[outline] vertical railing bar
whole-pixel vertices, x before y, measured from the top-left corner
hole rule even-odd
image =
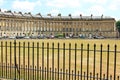
[[[22,65],[19,66],[21,67],[21,72],[20,75],[22,75],[20,76],[21,78],[23,78],[22,74],[23,74],[23,66]],[[22,77],[21,76],[22,76]]]
[[[100,79],[102,79],[102,47],[103,47],[101,43],[100,49],[101,47],[100,52]]]
[[[63,74],[62,69],[60,69],[60,80],[63,80],[62,76]]]
[[[113,50],[115,50],[114,55],[114,80],[116,79],[116,62],[117,50],[117,45],[115,45],[115,49]]]
[[[16,40],[14,40],[14,62],[15,74],[15,80],[16,80],[17,76],[16,78],[16,70],[17,66],[16,57]]]
[[[117,80],[119,80],[119,76],[118,75]]]
[[[97,80],[99,79],[98,76],[98,72],[97,75]],[[100,80],[101,80],[101,79],[100,78]]]
[[[27,67],[29,66],[25,65],[25,77],[26,75],[25,80],[27,80]]]
[[[40,80],[41,80],[41,73],[42,69],[41,71],[41,65],[40,68]]]
[[[57,80],[56,74],[58,73],[56,73],[57,69],[55,67],[55,80]]]
[[[2,69],[2,78],[3,76],[3,42],[1,42],[1,57]]]
[[[32,59],[33,71],[33,80],[34,80],[34,43],[33,41],[32,48],[32,57],[33,55]]]
[[[47,80],[49,77],[49,43],[47,43]]]
[[[112,75],[110,75],[110,80],[112,80]],[[108,78],[107,80],[109,80]]]
[[[103,74],[103,80],[105,80],[105,74]]]
[[[29,55],[30,51],[30,42],[28,42],[28,80],[29,80],[29,75],[30,71],[29,73],[30,67],[29,69],[30,63],[30,53]]]
[[[85,77],[86,73],[84,71],[84,80],[86,80]]]
[[[66,79],[64,80],[68,80],[68,76],[67,78],[68,74],[68,70],[66,68]]]
[[[82,72],[83,60],[83,44],[81,44],[81,80],[82,80]]]
[[[78,70],[78,79],[76,80],[79,80],[79,75],[80,75]]]
[[[6,66],[5,64],[6,68],[5,71],[6,69],[6,75],[5,75],[7,79],[7,42],[6,40],[5,47],[5,58]]]
[[[108,44],[107,49],[107,79],[109,80],[109,48],[110,46]]]
[[[25,80],[25,42],[23,42],[23,68],[24,70],[23,69],[24,80]]]
[[[72,69],[72,80],[74,80],[73,77],[74,79],[73,74],[74,74]]]
[[[89,72],[89,43],[87,46],[87,80],[88,80]]]
[[[69,80],[70,80],[70,75],[71,77],[70,73],[71,75],[71,43],[69,43]]]
[[[60,46],[58,42],[58,80],[59,80],[59,54],[60,56],[59,51],[60,50],[59,47]]]
[[[93,80],[95,80],[95,72],[96,68],[95,70],[96,66],[96,44],[94,44],[94,57],[93,62],[94,60],[93,69]]]
[[[46,66],[45,69],[45,79],[43,80],[46,80]]]
[[[90,71],[90,80],[92,80],[92,73]],[[94,79],[94,78],[93,77],[93,79]]]
[[[52,80],[54,80],[54,43],[52,43]]]
[[[42,80],[44,80],[44,43],[42,43]]]
[[[11,74],[12,62],[11,63],[12,59],[12,49],[11,45],[12,47],[12,42],[10,42],[10,77],[11,79]]]
[[[19,41],[19,80],[20,80],[20,68],[21,62],[20,64],[21,56],[21,43]]]
[[[9,78],[10,70],[10,66],[9,61],[7,65],[8,67],[8,77],[6,78]]]
[[[33,71],[33,68],[31,64],[30,67],[30,77],[29,75],[30,79],[33,79],[33,76],[32,78],[33,74],[32,75]],[[31,49],[32,49],[32,48],[31,47]],[[31,52],[31,54],[32,54],[32,53]]]
[[[35,73],[34,77],[35,76],[34,80],[36,80],[36,73],[37,69],[36,71],[36,65],[34,70],[35,70],[34,74]]]
[[[52,77],[51,73],[52,71],[51,70],[51,66],[50,69],[50,80],[52,80],[51,77]]]
[[[63,80],[65,80],[65,43],[63,43]]]
[[[77,68],[76,70],[77,66],[77,44],[75,42],[75,75],[74,79],[76,80],[76,72]]]
[[[37,80],[39,79],[39,43],[37,41]]]

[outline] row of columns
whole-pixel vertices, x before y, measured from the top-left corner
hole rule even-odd
[[[5,19],[1,19],[0,22],[0,31],[3,31],[4,33],[7,32],[12,32],[10,33],[17,32],[26,33],[30,33],[30,35],[36,33],[37,33],[37,35],[41,33],[47,33],[51,34],[52,32],[54,35],[54,31],[56,33],[77,33],[75,34],[82,32],[93,32],[97,31],[97,30],[102,32],[103,31],[114,31],[114,22],[110,23],[112,22],[103,22],[99,21],[95,22],[94,20],[94,22],[90,21],[92,22],[88,21],[54,21],[40,20],[36,20],[30,19],[32,20],[26,19],[15,19],[7,18]]]

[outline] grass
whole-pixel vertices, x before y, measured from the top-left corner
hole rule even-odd
[[[28,42],[30,43],[30,47],[29,52],[27,47],[26,47],[25,52],[25,54],[23,54],[24,50],[23,47],[20,48],[20,65],[24,65],[22,64],[28,65],[28,53],[29,55],[29,61],[30,59],[29,65],[33,66],[33,60],[32,62],[33,56],[33,50],[32,46],[34,41],[34,46],[37,47],[37,43],[39,43],[39,47],[41,47],[43,42],[44,42],[44,47],[47,47],[47,43],[49,43],[49,48],[52,48],[52,43],[54,43],[54,48],[57,48],[58,47],[58,43],[60,43],[60,48],[63,48],[63,44],[65,43],[65,48],[67,48],[67,50],[65,50],[65,61],[64,63],[63,60],[63,56],[64,54],[63,49],[60,49],[60,57],[59,55],[60,63],[59,68],[62,69],[63,69],[64,66],[62,65],[65,63],[65,69],[69,69],[69,45],[71,42],[71,48],[74,49],[75,49],[75,44],[77,44],[77,49],[81,49],[81,44],[83,44],[83,48],[86,49],[88,44],[90,45],[89,49],[92,50],[94,50],[94,44],[96,44],[96,50],[101,50],[100,46],[103,45],[102,51],[103,50],[107,50],[108,48],[107,49],[108,43],[110,47],[110,51],[114,51],[114,46],[117,45],[117,51],[119,51],[120,45],[119,40],[103,39],[100,40],[96,39],[63,39],[42,39],[38,40],[17,40],[17,46],[19,45],[19,41],[20,42],[22,47],[25,41],[25,46],[27,46],[28,46]],[[106,74],[107,70],[107,52],[102,52],[102,74]],[[109,70],[109,74],[113,75],[114,69],[114,52],[110,52]],[[6,52],[6,47],[4,47],[3,50],[3,62],[5,63],[7,58],[7,63],[10,63],[10,47],[7,47],[7,51]],[[93,69],[94,57],[94,51],[90,51],[89,54],[89,72],[92,72],[93,74],[94,67]],[[76,57],[77,63],[76,69],[77,71],[81,71],[81,55],[81,50],[77,50],[77,59]],[[87,51],[83,51],[83,63],[82,65],[83,69],[82,71],[85,72],[87,71]],[[96,73],[100,73],[100,52],[96,52],[96,69],[95,67]],[[71,70],[75,70],[75,51],[73,50],[71,50]],[[56,49],[54,51],[54,68],[58,68],[58,50]],[[119,61],[120,53],[117,53],[117,70],[116,74],[119,75],[120,75],[119,70],[120,72],[120,65]],[[42,66],[42,61],[43,57],[42,56],[42,50],[43,49],[39,48],[39,66]],[[53,50],[49,49],[49,68],[51,67],[52,69],[52,51]],[[45,49],[44,52],[44,67],[48,68],[47,67],[47,49]],[[1,40],[0,42],[4,42],[3,43],[3,45],[6,45],[6,41],[7,42],[7,46],[11,45],[10,44],[10,42],[12,42],[12,46],[14,46],[13,42],[15,41],[13,40]],[[34,48],[34,65],[38,66],[37,65],[37,48]],[[11,58],[12,63],[14,64],[14,50],[12,47],[11,53],[12,57]],[[16,48],[17,63],[19,63],[19,51],[18,47]],[[1,55],[1,47],[0,48],[0,57]],[[25,57],[22,56],[25,55]],[[25,58],[25,60],[24,60],[23,58]],[[7,52],[7,54],[5,53]],[[1,63],[1,59],[0,61]],[[25,63],[23,62],[25,61]],[[1,43],[0,44],[1,46]]]

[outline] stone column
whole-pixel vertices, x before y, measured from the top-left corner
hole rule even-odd
[[[50,29],[51,32],[54,36],[53,31],[53,22],[51,22]]]
[[[6,33],[7,29],[6,31],[6,26],[7,20],[5,18],[4,23],[4,30]]]
[[[3,25],[4,27],[3,22],[4,22],[2,18],[1,23],[1,36],[3,36]]]

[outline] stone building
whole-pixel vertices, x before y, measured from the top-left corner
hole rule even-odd
[[[54,35],[63,34],[65,36],[69,36],[71,35],[78,36],[82,35],[86,37],[95,36],[113,37],[116,37],[116,33],[115,20],[114,18],[102,16],[92,16],[94,15],[88,16],[82,16],[80,13],[80,16],[73,16],[70,14],[67,16],[61,16],[61,14],[58,14],[58,16],[51,16],[51,14],[46,15],[48,16],[43,16],[39,13],[35,15],[33,15],[29,12],[30,13],[26,13],[22,14],[21,12],[16,13],[18,12],[5,11],[5,12],[0,11],[0,36],[30,36],[32,35],[37,36],[42,34],[47,35]]]

